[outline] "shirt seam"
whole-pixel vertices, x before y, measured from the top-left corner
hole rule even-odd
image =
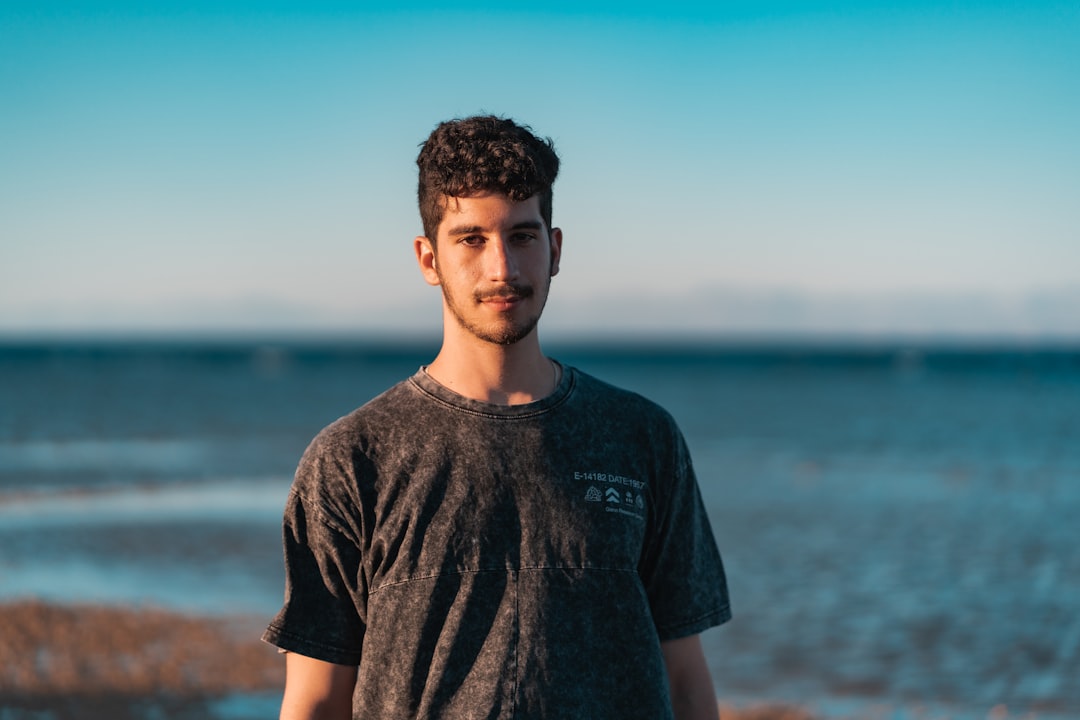
[[[518,567],[506,567],[471,569],[444,571],[413,576],[383,583],[371,589],[368,594],[370,596],[389,588],[396,586],[443,577],[500,573],[511,576],[515,573],[554,570],[578,570],[628,573],[637,574],[637,569],[633,568],[581,565],[559,564],[555,565],[534,565]]]
[[[290,494],[294,495],[299,501],[304,510],[310,519],[335,532],[344,536],[349,537],[351,533],[344,524],[338,521],[336,514],[327,510],[320,498],[311,497],[294,486],[290,490]]]

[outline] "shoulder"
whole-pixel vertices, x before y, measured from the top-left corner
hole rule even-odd
[[[627,419],[636,419],[651,423],[659,423],[674,428],[676,424],[672,415],[664,408],[652,400],[639,393],[608,383],[578,369],[572,368],[575,383],[574,388],[575,399],[579,402],[583,401],[596,410],[616,414]]]
[[[405,379],[349,413],[335,420],[322,429],[311,442],[304,456],[347,452],[351,453],[358,448],[363,448],[394,428],[409,424],[411,417],[416,413],[416,405],[424,402],[422,395],[416,392],[409,379]]]
[[[574,410],[572,417],[579,429],[589,427],[610,447],[618,447],[625,451],[644,452],[655,457],[682,457],[686,453],[685,440],[676,420],[665,408],[640,393],[613,385],[574,368],[574,386],[570,403]]]
[[[361,479],[370,469],[378,456],[378,448],[387,444],[387,437],[395,434],[399,428],[412,426],[415,413],[414,404],[423,400],[408,381],[404,380],[347,414],[333,421],[316,434],[307,447],[300,460],[293,483],[293,493],[310,502],[326,496],[340,496],[356,493]]]

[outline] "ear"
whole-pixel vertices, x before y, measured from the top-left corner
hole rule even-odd
[[[436,266],[436,256],[432,242],[426,236],[417,236],[414,240],[414,249],[418,264],[425,281],[430,285],[437,286],[441,284]]]
[[[561,229],[556,227],[551,229],[549,234],[551,247],[551,276],[555,276],[559,270],[559,264],[561,257],[562,238],[563,238]]]

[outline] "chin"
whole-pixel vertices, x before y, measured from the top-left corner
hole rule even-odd
[[[492,326],[481,328],[465,326],[467,330],[476,337],[486,342],[503,346],[511,346],[528,337],[536,329],[537,319],[524,324],[508,324]]]

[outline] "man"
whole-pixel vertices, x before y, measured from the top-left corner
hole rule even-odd
[[[664,718],[716,720],[717,704],[697,633],[730,619],[724,574],[683,438],[669,414],[648,401],[548,359],[541,350],[536,328],[561,258],[562,231],[551,226],[552,189],[559,163],[552,145],[508,119],[477,117],[440,124],[419,154],[419,204],[425,234],[413,242],[423,279],[442,290],[444,335],[441,349],[430,365],[319,433],[299,465],[285,513],[286,603],[263,637],[286,652],[287,679],[281,717],[286,720],[313,718]]]

